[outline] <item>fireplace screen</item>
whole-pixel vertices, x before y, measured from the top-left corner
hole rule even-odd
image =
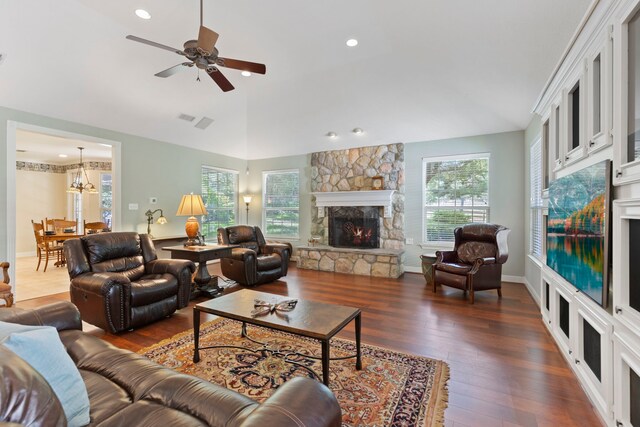
[[[380,215],[378,207],[334,207],[329,209],[329,244],[335,247],[358,248],[379,248],[379,239]]]

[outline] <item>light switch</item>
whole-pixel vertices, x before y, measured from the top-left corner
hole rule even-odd
[[[138,210],[138,204],[136,203],[131,203],[128,205],[129,209],[130,210]]]

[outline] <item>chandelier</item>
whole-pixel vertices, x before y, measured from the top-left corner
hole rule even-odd
[[[80,151],[80,161],[78,169],[69,188],[68,187],[67,192],[72,193],[81,193],[85,192],[87,193],[94,194],[98,193],[97,188],[89,181],[86,170],[84,166],[82,154],[84,147],[77,147]],[[86,180],[86,184],[83,184],[82,179],[83,174]]]

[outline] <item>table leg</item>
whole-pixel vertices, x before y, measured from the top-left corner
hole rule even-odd
[[[362,370],[361,355],[361,312],[355,317],[355,335],[357,351],[356,356],[356,370]]]
[[[322,364],[323,378],[323,382],[328,388],[329,384],[329,374],[330,352],[330,342],[327,338],[327,340],[321,340],[322,350]]]
[[[194,307],[193,312],[193,318],[194,340],[194,355],[193,359],[194,363],[198,363],[200,359],[199,354],[199,340],[200,318],[200,310]]]
[[[194,279],[195,282],[199,285],[204,285],[208,284],[211,279],[211,277],[207,269],[207,262],[205,261],[201,261],[198,263],[198,267],[196,275]]]

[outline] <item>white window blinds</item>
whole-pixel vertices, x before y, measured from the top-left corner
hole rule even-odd
[[[490,209],[489,202],[489,154],[484,154],[463,156],[432,158],[423,158],[423,194],[424,198],[423,221],[424,231],[423,236],[424,242],[450,242],[454,240],[453,232],[455,228],[470,222],[488,222]]]
[[[542,257],[543,218],[543,202],[542,198],[543,176],[542,145],[539,140],[530,147],[530,214],[530,246],[529,250],[531,254],[538,257]]]
[[[269,171],[263,172],[263,228],[265,236],[273,237],[296,238],[299,236],[299,170],[288,170],[286,171]]]
[[[202,198],[207,210],[207,215],[204,216],[202,222],[202,234],[208,237],[208,241],[215,241],[218,227],[227,227],[236,224],[237,206],[237,201],[238,173],[234,171],[219,169],[207,166],[202,166]]]

